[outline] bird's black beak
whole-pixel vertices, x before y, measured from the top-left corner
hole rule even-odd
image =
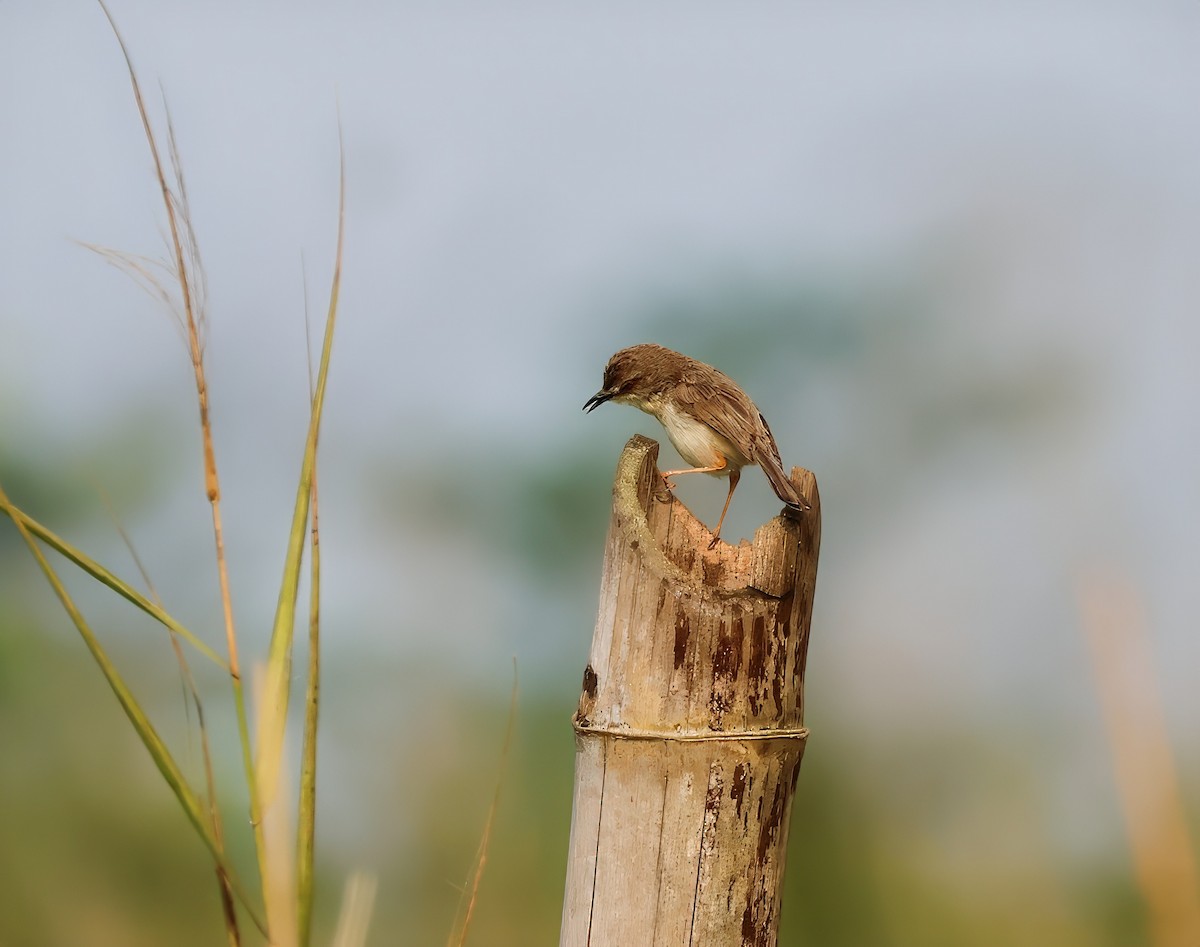
[[[588,400],[583,407],[584,412],[590,412],[600,405],[610,400],[614,397],[615,392],[604,390],[599,391]]]

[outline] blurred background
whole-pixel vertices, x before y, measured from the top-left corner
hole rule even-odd
[[[344,130],[348,202],[343,293],[322,443],[324,695],[318,836],[318,930],[327,943],[346,873],[362,866],[380,878],[371,944],[439,944],[448,935],[494,790],[515,655],[521,676],[519,721],[470,942],[482,945],[556,944],[571,800],[573,711],[591,637],[614,462],[631,433],[661,434],[652,420],[626,407],[580,413],[616,348],[653,340],[715,364],[742,383],[771,422],[785,462],[814,469],[822,487],[824,537],[808,667],[809,746],[797,791],[781,938],[784,945],[1134,945],[1152,942],[1101,707],[1137,725],[1162,710],[1174,760],[1149,793],[1180,790],[1194,841],[1200,771],[1198,540],[1200,277],[1200,9],[1193,4],[708,4],[254,3],[111,0],[162,130],[159,82],[171,109],[209,284],[208,375],[243,661],[265,653],[306,425],[305,291],[316,319],[325,311],[336,229],[339,115]],[[163,256],[162,205],[118,46],[94,3],[0,4],[0,480],[16,503],[125,577],[137,574],[101,497],[106,494],[170,610],[224,650],[190,364],[169,314],[76,240]],[[201,945],[223,937],[209,862],[13,528],[0,525],[0,944]],[[67,567],[71,587],[192,775],[201,773],[175,664],[163,632]],[[227,682],[195,660],[219,755],[228,829],[249,864],[238,753]],[[763,477],[744,477],[724,532],[733,541],[779,511]],[[710,525],[724,501],[724,481],[685,477],[680,496]],[[1113,589],[1130,608],[1091,658],[1081,604],[1111,618]],[[1120,671],[1144,661],[1150,672],[1126,688]]]

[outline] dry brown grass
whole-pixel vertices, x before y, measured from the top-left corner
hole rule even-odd
[[[1195,947],[1200,944],[1200,876],[1184,810],[1178,776],[1153,663],[1151,642],[1140,598],[1132,584],[1122,576],[1110,573],[1092,575],[1080,583],[1079,596],[1082,621],[1113,759],[1114,773],[1138,886],[1147,910],[1149,930],[1155,947]]]

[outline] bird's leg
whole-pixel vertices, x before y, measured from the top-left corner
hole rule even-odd
[[[719,540],[720,532],[724,517],[727,513],[734,490],[740,478],[740,470],[735,468],[730,471],[729,478],[729,489],[724,507],[708,547],[710,549],[714,548]]]
[[[718,454],[718,464],[711,466],[693,468],[663,472],[661,474],[668,490],[673,490],[675,486],[669,478],[683,474],[696,473],[715,473],[727,468],[728,463],[725,457]]]

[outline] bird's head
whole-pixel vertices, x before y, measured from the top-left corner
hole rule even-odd
[[[602,388],[585,403],[584,410],[589,412],[607,401],[629,404],[646,410],[647,404],[679,380],[680,364],[685,358],[672,350],[653,344],[640,344],[620,350],[611,357],[605,368]]]

